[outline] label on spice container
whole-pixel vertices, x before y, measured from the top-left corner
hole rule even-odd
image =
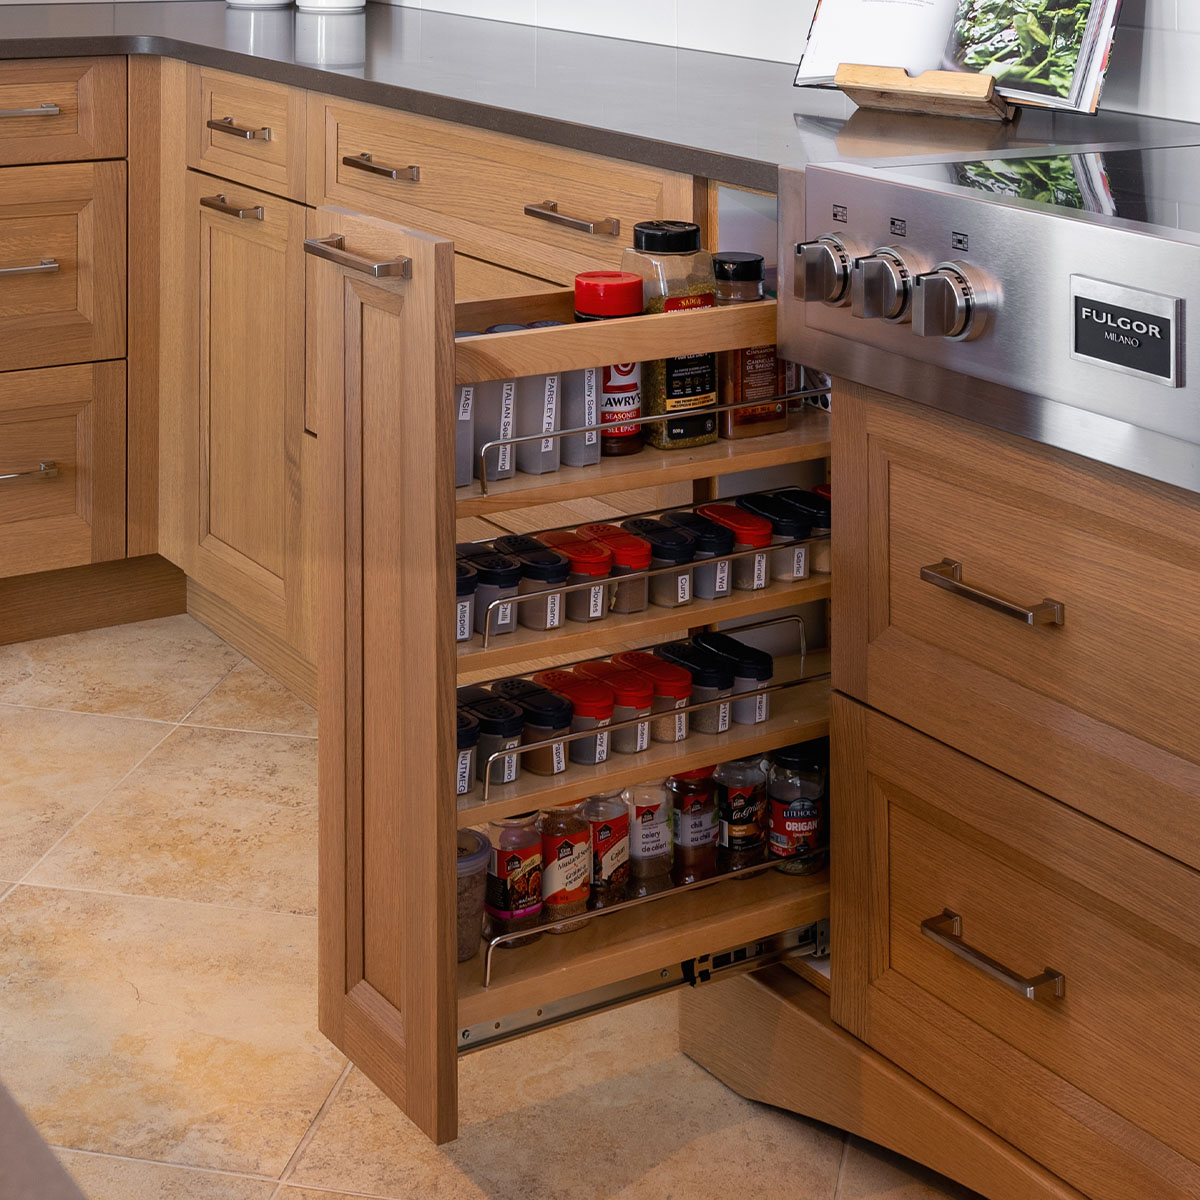
[[[601,411],[600,423],[604,425],[603,436],[607,438],[621,438],[635,436],[640,432],[640,426],[620,423],[642,415],[641,363],[624,363],[606,366],[601,369],[600,405]]]
[[[546,606],[546,629],[553,629],[558,627],[561,619],[560,612],[562,593],[554,592],[547,597]]]
[[[592,866],[593,885],[607,886],[628,875],[628,870],[621,871],[618,877],[618,871],[628,863],[630,855],[630,826],[628,812],[615,817],[591,822]]]
[[[681,572],[677,577],[677,603],[681,605],[691,602],[691,584],[692,580],[691,571],[686,572]]]
[[[757,400],[774,400],[780,385],[780,373],[774,345],[743,348],[728,352],[728,357],[723,356],[725,371],[723,401],[729,405]],[[785,417],[785,404],[777,402],[733,411],[728,415],[735,426],[756,424]]]
[[[514,425],[514,413],[515,379],[503,382],[499,434],[499,440],[503,441],[512,438]],[[500,473],[511,470],[513,446],[503,445],[498,448],[498,463],[497,468]]]
[[[669,848],[670,828],[669,818],[670,806],[664,802],[656,805],[634,805],[630,837],[631,841],[630,854],[635,859],[650,859],[659,857],[667,853]]]
[[[766,793],[764,783],[729,786],[718,784],[717,789],[720,835],[719,840],[722,847],[735,851],[752,850],[762,845],[766,834]]]
[[[485,910],[495,917],[508,919],[535,914],[542,909],[542,849],[540,844],[535,843],[528,846],[507,849],[494,847],[491,851],[485,889]]]
[[[471,791],[473,781],[470,769],[472,756],[472,749],[458,751],[456,775],[456,795],[464,795]]]
[[[552,756],[552,774],[560,773],[566,769],[566,747],[564,743],[560,742],[555,742],[551,748]]]
[[[717,367],[715,353],[678,356],[663,361],[663,404],[665,413],[685,413],[692,409],[713,406],[717,401]],[[716,428],[715,416],[707,416],[665,422],[660,435],[667,444],[712,434]],[[666,298],[662,309],[666,312],[680,312],[695,311],[713,307],[715,300],[713,292]]]
[[[543,897],[546,905],[558,905],[586,899],[589,892],[591,872],[591,850],[589,830],[586,826],[581,830],[565,834],[543,834],[542,851],[544,864],[543,885]]]
[[[557,407],[557,398],[559,382],[559,375],[546,375],[542,425],[542,433],[549,433],[555,430]],[[541,452],[550,453],[554,448],[554,439],[546,436],[541,443]]]
[[[459,400],[458,421],[469,421],[472,415],[473,399],[473,386],[465,386],[460,389]]]
[[[598,729],[596,736],[596,749],[595,762],[599,763],[607,760],[609,745],[609,732],[605,729]],[[604,718],[598,723],[602,726],[607,726],[610,722],[610,718]]]
[[[636,752],[640,752],[644,750],[648,747],[650,738],[650,721],[644,721],[639,723],[636,727]]]
[[[589,607],[588,614],[590,619],[595,619],[603,616],[605,611],[605,595],[606,589],[604,585],[598,585],[589,589]]]
[[[717,708],[718,732],[724,732],[728,730],[730,718],[730,706],[729,702],[722,702]]]
[[[754,723],[764,722],[768,717],[769,705],[769,697],[766,695],[760,695],[755,698],[755,710]]]
[[[517,778],[518,764],[518,755],[507,755],[496,765],[502,765],[502,777],[501,782],[506,783],[512,782]],[[519,738],[506,742],[505,749],[512,749],[518,746],[520,742]]]
[[[683,740],[687,737],[688,717],[687,713],[677,712],[675,715],[675,740],[679,741]],[[690,701],[690,697],[685,697],[676,702],[677,709],[686,707]]]
[[[599,425],[599,406],[596,368],[589,368],[584,370],[584,404],[585,414],[584,425],[589,426]],[[596,430],[592,429],[584,435],[584,445],[589,446],[595,445],[599,435]]]
[[[729,574],[730,562],[724,561],[717,564],[715,570],[715,584],[714,591],[719,595],[728,591],[730,586],[729,579]]]
[[[772,856],[780,858],[788,858],[800,853],[808,854],[823,847],[824,838],[823,799],[798,798],[788,801],[772,798],[769,807],[769,849]]]
[[[753,590],[765,588],[767,584],[767,556],[765,553],[755,554],[753,561]]]
[[[803,578],[807,576],[807,546],[799,546],[794,548],[793,555],[793,575],[798,578]]]
[[[673,811],[673,838],[676,845],[686,850],[711,846],[718,836],[717,810],[711,801],[711,793],[689,798]]]
[[[465,641],[470,639],[472,631],[470,618],[471,614],[471,604],[469,600],[459,600],[456,604],[456,641]]]

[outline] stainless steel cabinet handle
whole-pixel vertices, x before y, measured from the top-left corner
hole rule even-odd
[[[392,260],[376,261],[352,254],[345,250],[345,239],[343,235],[335,234],[323,238],[305,239],[304,244],[305,253],[378,278],[411,278],[411,259],[405,257]]]
[[[404,179],[419,183],[420,175],[420,168],[417,164],[404,167],[390,167],[374,162],[372,154],[364,152],[359,155],[344,155],[341,161],[344,165],[376,175],[396,180]]]
[[[44,461],[39,464],[38,468],[29,470],[4,474],[0,474],[0,481],[13,480],[28,477],[34,477],[42,479],[56,478],[59,473],[58,466],[55,461]]]
[[[224,194],[218,194],[214,196],[204,196],[200,198],[200,204],[223,214],[242,219],[264,220],[264,209],[261,205],[250,207],[240,207],[228,202]]]
[[[207,128],[228,134],[235,137],[247,140],[271,141],[271,129],[267,127],[256,128],[241,126],[234,123],[234,118],[230,116],[219,119],[210,119],[206,122]]]
[[[16,118],[36,116],[49,116],[60,115],[61,110],[57,104],[48,102],[36,107],[20,109],[0,109],[0,118]]]
[[[1031,626],[1044,625],[1055,625],[1062,626],[1065,622],[1065,605],[1061,602],[1046,598],[1039,604],[1026,607],[973,587],[962,581],[962,563],[945,557],[940,563],[922,567],[920,571],[920,579]]]
[[[620,220],[615,218],[606,218],[596,221],[592,221],[559,213],[557,201],[549,200],[539,204],[529,204],[524,207],[525,215],[543,220],[594,235],[618,236],[620,232]]]
[[[1058,1000],[1065,996],[1065,975],[1046,966],[1041,974],[1030,978],[1023,977],[962,941],[962,917],[946,908],[940,915],[921,921],[922,934],[1009,989],[1028,999]]]
[[[42,258],[38,264],[5,268],[0,268],[0,277],[33,274],[48,274],[57,273],[60,269],[59,263],[54,258]]]

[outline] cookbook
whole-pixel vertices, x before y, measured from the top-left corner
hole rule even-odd
[[[1095,111],[1108,63],[1121,0],[818,0],[795,81],[797,86],[831,85],[840,63],[902,67],[914,75],[931,68],[986,73],[995,76],[998,91],[1012,102],[1088,112]]]

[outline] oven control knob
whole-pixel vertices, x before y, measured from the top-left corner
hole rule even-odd
[[[964,263],[956,261],[939,264],[933,271],[919,276],[915,280],[912,319],[914,333],[924,337],[940,337],[957,340],[972,340],[984,332],[991,312],[991,302],[986,284],[975,269]]]
[[[889,247],[883,247],[855,260],[851,275],[851,310],[855,317],[866,319],[882,319],[895,323],[906,321],[910,316],[910,304],[914,272],[899,252]]]
[[[795,250],[793,291],[796,298],[805,301],[820,301],[832,306],[844,305],[848,301],[851,269],[857,252],[838,235],[820,235],[815,241],[797,244]]]

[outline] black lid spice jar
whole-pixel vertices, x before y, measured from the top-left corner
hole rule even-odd
[[[474,630],[475,595],[478,581],[476,569],[467,562],[459,560],[456,563],[456,611],[455,632],[456,642],[470,641]]]
[[[692,603],[692,564],[695,554],[695,539],[689,531],[653,518],[633,518],[623,522],[621,527],[650,543],[652,556],[651,569],[667,572],[651,577],[649,593],[651,602],[660,607],[679,607]]]
[[[737,506],[752,514],[762,517],[771,523],[773,544],[803,541],[811,536],[812,520],[810,515],[772,493],[741,495],[736,502]],[[774,580],[791,581],[807,578],[810,572],[806,545],[792,545],[771,552],[771,575]]]
[[[711,701],[723,701],[690,713],[690,726],[693,731],[710,734],[718,734],[728,731],[730,720],[730,697],[733,691],[735,675],[729,662],[698,647],[690,642],[682,641],[659,645],[652,653],[682,667],[691,674],[693,683],[691,703],[695,705]]]
[[[490,552],[485,549],[472,555],[468,561],[478,574],[475,596],[475,631],[482,634],[490,620],[491,636],[514,632],[516,625],[515,604],[499,603],[494,609],[489,608],[496,600],[507,600],[517,594],[521,578],[521,567],[518,561],[506,555]]]
[[[733,530],[695,512],[685,510],[663,513],[660,520],[667,525],[678,526],[688,531],[695,540],[695,565],[693,571],[693,589],[696,597],[704,599],[725,598],[732,592],[731,563],[727,561],[702,565],[703,560],[726,556],[734,552],[736,537]]]
[[[693,640],[695,645],[725,660],[734,671],[733,696],[767,687],[772,682],[774,671],[774,658],[767,652],[750,646],[724,633],[704,631],[696,634]],[[734,699],[732,703],[732,719],[737,724],[753,724],[765,721],[769,718],[770,698],[769,694],[753,696],[742,700]]]
[[[810,874],[822,870],[828,861],[828,738],[824,738],[789,746],[774,751],[768,781],[769,819],[769,852],[779,871],[791,874]]]
[[[466,797],[476,788],[476,751],[480,735],[480,727],[478,719],[471,714],[469,710],[458,708],[457,713],[457,744],[456,797]],[[464,802],[460,800],[460,806],[464,806]]]
[[[476,702],[469,710],[479,723],[480,734],[477,746],[477,776],[482,782],[488,769],[488,761],[494,754],[515,749],[520,743],[524,722],[522,710],[515,704],[498,696]],[[492,785],[511,783],[519,777],[521,767],[519,755],[506,753],[491,764],[490,781]]]
[[[713,778],[716,785],[719,823],[718,864],[721,873],[736,872],[763,862],[766,849],[767,823],[765,776],[758,759],[744,759],[720,764],[714,771]]]
[[[718,868],[718,814],[712,766],[676,774],[665,782],[673,804],[672,827],[674,850],[673,881],[678,887],[716,876]]]

